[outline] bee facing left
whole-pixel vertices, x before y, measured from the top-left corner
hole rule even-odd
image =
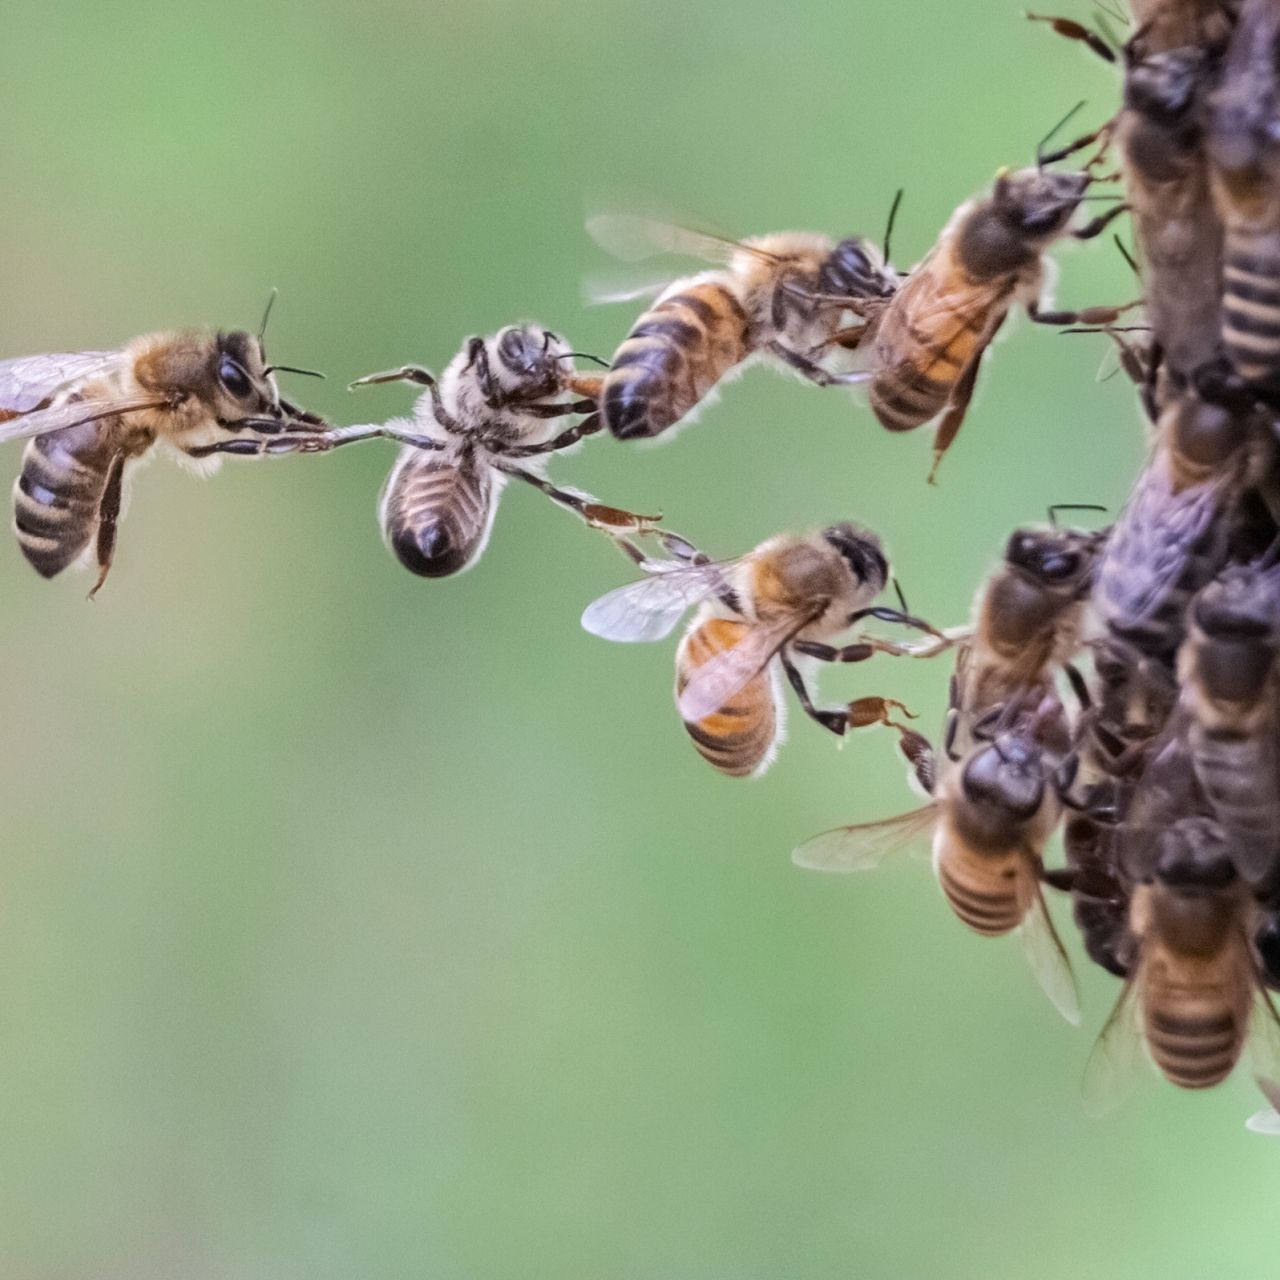
[[[90,596],[103,585],[112,563],[127,467],[159,445],[188,460],[206,459],[223,442],[283,432],[310,433],[324,429],[324,422],[280,397],[273,374],[278,366],[267,366],[260,334],[191,330],[148,334],[115,351],[39,355],[0,362],[0,440],[28,439],[22,469],[14,488],[14,529],[22,552],[40,575],[52,578],[94,545],[99,575]],[[206,472],[218,464],[213,460],[202,463]]]

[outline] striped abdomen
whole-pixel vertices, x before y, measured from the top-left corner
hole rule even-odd
[[[1176,1086],[1193,1089],[1214,1086],[1231,1073],[1242,1051],[1247,1031],[1248,1003],[1231,1002],[1226,991],[1217,983],[1197,987],[1161,978],[1148,981],[1144,989],[1143,1008],[1144,1030],[1150,1052],[1161,1072]]]
[[[1242,378],[1252,382],[1268,382],[1280,373],[1280,230],[1253,230],[1228,227],[1225,240],[1222,322],[1224,346],[1233,367]]]
[[[48,579],[77,560],[97,533],[99,509],[115,447],[109,430],[101,423],[86,423],[34,437],[25,446],[22,469],[13,489],[14,517],[13,526],[21,551],[37,572]]]
[[[873,376],[869,384],[869,402],[880,423],[890,431],[906,431],[923,425],[945,409],[965,369],[989,342],[994,323],[1003,317],[1006,295],[986,284],[974,284],[968,289],[953,285],[939,296],[946,284],[931,279],[928,265],[917,278],[912,276],[887,306],[875,332],[872,362]],[[914,279],[920,278],[920,286],[911,287]]]
[[[736,296],[722,283],[705,279],[665,298],[641,316],[619,348],[603,384],[600,401],[604,425],[618,438],[652,437],[662,433],[689,413],[724,375],[747,356],[749,320]]]
[[[962,922],[977,933],[987,936],[998,936],[1010,932],[1021,923],[1023,912],[1018,892],[1018,876],[1023,873],[1017,853],[991,855],[978,852],[959,840],[948,840],[942,854],[936,861],[936,871],[942,889],[952,909]]]
[[[1273,729],[1269,723],[1259,731],[1242,733],[1205,726],[1193,721],[1188,736],[1196,776],[1217,819],[1233,846],[1233,858],[1241,875],[1256,886],[1271,873],[1280,844],[1280,797]]]
[[[443,577],[459,572],[477,559],[487,541],[496,507],[494,474],[485,461],[469,450],[443,455],[406,446],[389,477],[380,502],[380,522],[387,543],[400,562],[413,573],[427,577]]]
[[[730,776],[749,776],[767,763],[778,734],[778,716],[771,674],[766,670],[753,679],[718,711],[695,723],[685,722],[685,727],[697,750],[713,767]],[[745,636],[751,624],[730,619],[712,618],[694,625],[686,634],[677,655],[677,696],[683,691],[691,675],[714,656],[732,647]]]

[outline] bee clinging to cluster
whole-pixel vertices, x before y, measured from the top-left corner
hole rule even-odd
[[[482,559],[506,482],[518,479],[608,538],[641,576],[593,601],[581,618],[587,632],[617,642],[662,641],[694,610],[675,651],[675,712],[696,753],[722,776],[758,777],[772,765],[783,735],[789,686],[806,718],[838,738],[855,729],[887,727],[925,804],[888,820],[870,815],[801,843],[792,856],[805,869],[845,872],[876,866],[895,850],[927,841],[945,903],[973,934],[1020,936],[1036,979],[1068,1021],[1081,1019],[1074,973],[1049,900],[1065,894],[1088,958],[1125,983],[1086,1070],[1092,1098],[1111,1102],[1136,1044],[1177,1087],[1215,1086],[1253,1046],[1270,1103],[1250,1127],[1280,1133],[1280,1024],[1268,993],[1280,986],[1280,0],[1132,0],[1132,29],[1123,46],[1070,17],[1027,15],[1089,48],[1120,74],[1118,110],[1090,132],[1050,151],[1061,122],[1037,148],[1034,166],[1002,171],[979,195],[960,204],[915,267],[899,271],[889,258],[898,191],[882,242],[793,230],[734,239],[625,213],[592,217],[587,229],[599,244],[629,262],[666,252],[702,260],[708,269],[658,285],[606,364],[533,321],[468,338],[438,376],[414,364],[358,378],[350,388],[403,382],[422,389],[408,416],[341,427],[282,398],[274,375],[310,371],[267,362],[262,333],[192,331],[145,335],[118,349],[0,361],[0,439],[27,442],[14,492],[14,528],[22,555],[46,578],[90,557],[101,588],[113,563],[126,482],[139,459],[162,450],[208,472],[226,456],[326,454],[349,444],[383,439],[400,447],[376,510],[392,556],[418,578],[452,578]],[[739,558],[715,560],[654,516],[612,506],[548,478],[549,461],[591,439],[630,441],[667,435],[712,403],[718,387],[756,361],[865,400],[876,422],[895,434],[934,424],[932,480],[975,403],[975,390],[996,338],[1017,310],[1039,324],[1104,335],[1129,377],[1149,453],[1123,508],[1101,529],[1049,521],[1017,527],[975,595],[969,624],[940,628],[909,610],[878,534],[846,519],[803,535],[776,533]],[[1069,240],[1091,241],[1126,213],[1132,218],[1141,301],[1058,310],[1049,297],[1052,252]],[[893,658],[955,661],[936,744],[886,685]],[[877,689],[828,706],[812,685],[820,665],[875,670]],[[1095,198],[1114,202],[1091,219],[1082,210]],[[867,629],[874,624],[907,630],[895,640]]]

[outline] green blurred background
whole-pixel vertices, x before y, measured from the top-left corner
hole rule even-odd
[[[1246,1074],[1206,1097],[1155,1083],[1105,1123],[1083,1118],[1078,1081],[1117,984],[1085,971],[1086,1026],[1072,1032],[1039,994],[1013,940],[985,944],[953,921],[922,862],[847,881],[794,870],[787,851],[807,834],[914,804],[888,734],[860,734],[843,750],[800,718],[772,774],[752,784],[715,777],[689,748],[670,705],[671,644],[626,650],[578,630],[581,606],[629,575],[610,547],[530,492],[508,492],[484,564],[453,582],[415,580],[379,544],[373,506],[392,454],[377,444],[330,458],[235,462],[207,484],[160,464],[140,476],[111,583],[90,606],[85,575],[42,583],[4,539],[0,927],[0,1272],[6,1279],[495,1277],[753,1280],[780,1276],[1252,1276],[1271,1231],[1278,1149],[1241,1127],[1255,1101]],[[1078,97],[1096,122],[1116,95],[1113,75],[1006,4],[838,3],[397,3],[60,5],[10,0],[1,108],[7,173],[0,354],[100,347],[173,323],[255,324],[271,285],[282,288],[269,340],[275,358],[327,368],[330,382],[290,384],[304,403],[348,422],[404,410],[407,388],[346,395],[347,379],[406,360],[441,367],[465,335],[533,317],[608,355],[635,308],[583,308],[581,280],[608,264],[580,231],[585,201],[637,190],[743,233],[795,226],[879,234],[894,188],[906,186],[895,257],[917,259],[958,201],[1016,162]],[[914,610],[956,623],[1010,527],[1062,501],[1120,502],[1142,450],[1132,398],[1120,380],[1097,381],[1103,341],[1034,332],[1022,321],[996,351],[976,409],[935,490],[927,489],[928,433],[893,439],[851,400],[753,370],[674,446],[639,451],[602,440],[552,466],[555,477],[668,520],[718,554],[737,554],[772,532],[854,516],[884,533]],[[947,671],[886,660],[828,674],[827,698],[891,692],[937,723]],[[1064,252],[1063,304],[1126,300],[1136,284],[1107,244]]]

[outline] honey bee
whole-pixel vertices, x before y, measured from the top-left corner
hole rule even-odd
[[[1280,597],[1275,570],[1250,565],[1229,567],[1195,597],[1188,612],[1189,630],[1178,656],[1178,673],[1187,720],[1185,732],[1193,768],[1208,803],[1229,844],[1237,870],[1250,888],[1274,887],[1280,859]]]
[[[933,871],[955,915],[972,930],[987,937],[1018,931],[1036,978],[1057,1009],[1073,1024],[1079,1022],[1079,1004],[1069,960],[1044,903],[1042,852],[1062,813],[1056,775],[1071,746],[1063,705],[1050,695],[1032,710],[1025,703],[1000,709],[993,723],[978,727],[973,748],[961,761],[944,768],[931,803],[892,819],[843,827],[821,834],[798,847],[791,856],[797,865],[813,870],[849,872],[874,868],[888,855],[908,848],[932,833]]]
[[[1218,58],[1214,51],[1200,46],[1177,48],[1161,53],[1141,54],[1136,39],[1127,47],[1124,104],[1115,126],[1115,138],[1124,161],[1122,168],[1143,257],[1144,308],[1153,332],[1160,335],[1165,363],[1178,373],[1189,374],[1209,364],[1217,355],[1220,329],[1219,301],[1222,266],[1222,230],[1209,197],[1209,176],[1203,148],[1202,122],[1208,90],[1216,73]]]
[[[261,333],[192,330],[145,335],[118,350],[39,355],[0,362],[0,440],[27,439],[22,468],[13,492],[15,533],[26,560],[46,579],[61,572],[94,545],[99,573],[90,598],[103,586],[113,561],[127,467],[157,446],[188,461],[208,458],[210,446],[245,435],[264,436],[285,431],[307,436],[323,429],[323,421],[280,398],[273,374],[277,371],[310,372],[266,363]],[[199,468],[209,471],[218,465],[215,459]]]
[[[1230,1075],[1248,1039],[1255,1002],[1274,1025],[1275,1013],[1263,988],[1248,936],[1253,910],[1251,895],[1238,875],[1228,839],[1214,819],[1192,814],[1166,823],[1154,843],[1150,864],[1136,878],[1128,923],[1136,944],[1129,980],[1101,1036],[1087,1072],[1086,1093],[1093,1109],[1102,1110],[1117,1099],[1129,1048],[1139,1031],[1158,1069],[1173,1084],[1190,1089],[1211,1087]],[[1257,1021],[1252,1028],[1267,1047],[1274,1035]]]
[[[385,437],[404,445],[379,501],[379,522],[391,552],[412,573],[431,578],[450,576],[475,564],[488,541],[501,491],[510,476],[530,484],[595,528],[605,531],[636,562],[645,556],[623,536],[625,531],[647,534],[659,517],[639,515],[601,504],[587,494],[555,486],[543,475],[546,458],[601,430],[595,403],[602,378],[578,372],[569,362],[578,356],[559,336],[538,324],[509,326],[488,337],[471,337],[438,378],[419,366],[407,366],[358,379],[351,387],[403,381],[427,388],[415,404],[411,419],[254,441],[237,441],[217,446],[220,451],[275,454],[323,452],[350,443]],[[558,429],[555,420],[585,414],[577,425]]]
[[[1228,559],[1234,508],[1265,447],[1250,413],[1202,399],[1189,387],[1170,395],[1156,425],[1156,446],[1109,538],[1099,565],[1093,604],[1113,636],[1142,654],[1170,666],[1184,635],[1186,609],[1191,597],[1220,571]]]
[[[954,760],[972,745],[972,726],[981,718],[1007,703],[1040,699],[1052,692],[1055,670],[1066,666],[1080,645],[1080,628],[1099,553],[1106,535],[1072,529],[1024,527],[1014,531],[1006,546],[1003,561],[977,594],[972,638],[959,649],[945,740],[946,753]]]
[[[871,531],[843,522],[806,537],[780,534],[736,561],[712,562],[697,553],[686,553],[684,562],[649,566],[652,576],[602,596],[585,610],[581,623],[589,633],[620,642],[657,641],[669,634],[687,608],[700,604],[677,652],[676,705],[695,748],[714,768],[732,777],[758,775],[771,764],[783,729],[784,710],[777,670],[781,666],[807,715],[838,736],[850,727],[891,722],[892,711],[911,714],[890,698],[866,697],[838,710],[814,707],[804,680],[804,658],[830,662],[861,662],[877,652],[904,653],[910,650],[870,636],[838,648],[829,642],[868,616],[938,634],[926,623],[899,611],[871,604],[888,583],[889,568],[879,539]]]
[[[1280,125],[1280,86],[1275,51],[1280,35],[1280,14],[1269,0],[1245,0],[1226,56],[1221,82],[1212,95],[1208,139],[1213,197],[1225,231],[1222,317],[1222,337],[1229,361],[1241,379],[1275,391],[1280,369],[1280,148],[1276,142]]]
[[[718,263],[719,269],[680,279],[666,287],[633,327],[615,355],[601,391],[600,410],[606,428],[620,440],[657,436],[687,418],[725,378],[758,357],[772,361],[823,387],[847,382],[850,376],[829,371],[819,362],[831,346],[856,347],[859,331],[844,320],[852,302],[889,297],[898,286],[898,275],[888,264],[888,232],[883,253],[858,235],[836,242],[818,233],[784,232],[735,241],[642,218],[603,215],[588,220],[588,231],[606,248],[623,258],[634,260],[658,252],[676,252]]]
[[[934,248],[887,300],[864,307],[870,352],[868,390],[871,407],[884,428],[897,432],[912,430],[944,414],[936,430],[931,481],[961,426],[973,394],[980,362],[1012,308],[1020,302],[1036,323],[1111,325],[1128,307],[1098,307],[1077,311],[1047,311],[1040,306],[1047,272],[1046,250],[1066,235],[1082,241],[1098,235],[1125,207],[1119,205],[1074,231],[1068,227],[1093,179],[1088,172],[1051,172],[1038,168],[999,173],[990,194],[962,205],[951,218]]]

